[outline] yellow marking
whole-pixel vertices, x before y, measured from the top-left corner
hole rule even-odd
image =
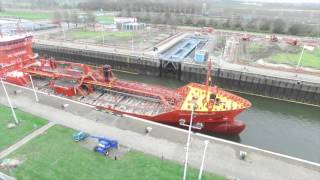
[[[120,70],[112,69],[112,71],[123,72],[124,73],[136,75],[139,75],[139,73],[128,71]]]
[[[224,90],[234,92],[240,93],[248,95],[260,97],[265,98],[277,100],[282,101],[293,103],[304,105],[316,107],[320,107],[320,105],[313,104],[301,102],[297,101],[291,100],[282,99],[274,97],[266,96],[252,93],[240,91],[228,89],[224,89]]]
[[[197,87],[188,86],[189,90],[188,94],[187,94],[186,98],[181,107],[181,110],[187,110],[191,111],[193,102],[195,103],[197,108],[195,110],[199,112],[208,112],[209,110],[207,104],[209,101],[210,96],[210,92],[209,92],[206,97],[206,89],[197,88]],[[216,99],[219,98],[221,103],[217,104],[213,103],[211,112],[220,111],[232,110],[237,109],[244,108],[244,106],[242,103],[230,98],[229,98],[222,92],[223,93],[219,93],[216,95]]]

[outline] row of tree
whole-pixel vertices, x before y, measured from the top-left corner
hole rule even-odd
[[[116,1],[112,0],[86,0],[88,1],[84,2],[78,4],[78,8],[82,9],[83,10],[94,10],[101,9],[109,11],[121,11],[125,9],[129,11],[136,12],[160,12],[160,13],[164,12],[186,14],[201,14],[202,10],[202,3],[195,3],[195,1],[188,0],[184,0],[184,2],[183,3],[177,0],[164,0],[160,1],[156,0],[141,0],[137,1],[119,0]]]
[[[280,18],[274,19],[260,18],[256,18],[249,20],[245,20],[241,17],[225,18],[212,18],[194,15],[195,16],[186,16],[174,14],[168,12],[164,13],[135,13],[128,11],[121,11],[120,15],[127,16],[133,16],[137,17],[142,21],[149,23],[159,24],[178,25],[186,25],[202,27],[210,26],[215,28],[222,29],[238,30],[243,31],[258,32],[262,32],[282,34],[298,35],[315,36],[319,35],[319,29],[315,26],[308,25],[295,23],[291,24]]]
[[[58,24],[60,24],[63,22],[67,23],[69,29],[70,23],[76,24],[74,25],[77,27],[79,23],[85,24],[87,25],[91,25],[94,27],[97,22],[96,19],[96,17],[93,12],[89,11],[91,12],[82,13],[66,11],[55,11],[53,15],[53,21]]]

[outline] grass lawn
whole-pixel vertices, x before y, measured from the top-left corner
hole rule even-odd
[[[76,39],[96,39],[100,41],[101,40],[102,42],[102,34],[107,42],[108,39],[109,40],[127,40],[131,39],[134,35],[134,33],[130,31],[125,31],[107,32],[96,31],[92,31],[76,30],[78,31],[73,31],[67,32],[67,36]]]
[[[250,43],[248,47],[248,51],[251,53],[258,53],[263,50],[264,47],[260,44],[256,43]]]
[[[99,23],[108,24],[113,24],[114,20],[114,16],[97,16],[96,19]]]
[[[150,155],[135,151],[130,151],[117,160],[107,159],[103,156],[88,149],[73,141],[71,137],[73,130],[60,126],[55,126],[51,128],[44,134],[34,139],[9,156],[12,158],[17,158],[24,161],[22,165],[15,169],[5,172],[9,175],[14,176],[18,179],[44,179],[48,180],[53,179],[69,180],[74,179],[110,179],[114,180],[117,179],[121,180],[126,179],[134,180],[153,179],[165,180],[174,179],[181,179],[183,174],[183,167],[177,164],[167,160],[162,160]],[[197,179],[198,170],[192,169],[191,168],[188,179]],[[224,178],[210,174],[205,174],[202,179],[224,179]]]
[[[313,68],[320,69],[320,48],[318,48],[311,52],[307,50],[305,50],[301,61],[301,66],[305,67],[309,67]],[[296,66],[298,62],[300,57],[300,53],[295,54],[289,53],[281,53],[271,56],[271,62],[280,64],[280,63],[289,65]]]
[[[51,12],[31,12],[15,11],[3,11],[5,12],[0,12],[0,17],[8,16],[13,17],[18,17],[22,19],[33,20],[38,20],[51,19],[53,17],[53,13]]]
[[[0,106],[0,150],[1,150],[16,142],[33,131],[34,130],[46,124],[47,122],[46,120],[39,118],[21,111],[17,110],[16,111],[17,116],[18,118],[21,122],[18,126],[13,129],[9,129],[7,128],[7,124],[11,122],[14,122],[10,108],[4,107],[5,106]]]

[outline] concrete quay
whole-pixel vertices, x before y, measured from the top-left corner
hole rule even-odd
[[[320,106],[320,80],[319,76],[301,74],[297,75],[293,73],[253,67],[236,65],[224,62],[220,64],[220,68],[214,67],[212,71],[212,78],[215,84],[225,89],[284,100]],[[63,59],[71,61],[96,65],[109,64],[115,69],[137,73],[145,75],[158,76],[165,76],[161,63],[157,56],[153,56],[152,53],[140,53],[132,52],[128,50],[116,51],[106,47],[101,47],[90,45],[45,41],[37,41],[34,45],[34,51],[40,54],[54,57],[58,59]],[[206,73],[206,65],[194,64],[195,63],[182,62],[177,78],[182,81],[187,82],[204,82]]]
[[[187,131],[180,129],[128,116],[117,116],[103,112],[96,111],[94,107],[51,94],[47,94],[42,92],[37,92],[41,102],[36,103],[32,89],[5,83],[13,104],[17,107],[22,110],[46,119],[55,123],[79,130],[85,131],[92,134],[101,135],[117,139],[122,144],[129,147],[158,157],[173,160],[183,165]],[[228,177],[244,179],[320,179],[320,164],[315,163],[292,157],[224,140],[196,133],[193,133],[191,142],[190,157],[189,165],[199,169],[204,145],[204,140],[210,140],[208,148],[205,165],[205,170]],[[0,89],[0,104],[7,104],[2,87]],[[240,155],[240,150],[247,153],[245,160],[241,160]],[[146,127],[152,127],[152,131],[146,135]],[[61,108],[64,104],[68,104],[65,108]]]

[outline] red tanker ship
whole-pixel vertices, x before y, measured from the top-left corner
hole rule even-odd
[[[36,89],[47,93],[60,95],[77,101],[95,106],[100,109],[120,114],[126,114],[145,119],[184,128],[188,125],[192,110],[194,109],[193,127],[195,131],[199,131],[208,133],[239,134],[245,127],[245,123],[235,120],[235,116],[251,106],[250,102],[242,98],[221,89],[216,86],[211,86],[210,74],[208,73],[206,84],[191,83],[175,90],[162,87],[127,81],[117,79],[113,74],[109,65],[98,67],[85,64],[57,61],[53,59],[36,58],[32,52],[32,36],[28,35],[16,35],[18,36],[4,37],[0,37],[0,75],[5,81],[22,86],[31,86],[30,77],[31,74]],[[211,71],[211,66],[209,65],[209,72]]]

